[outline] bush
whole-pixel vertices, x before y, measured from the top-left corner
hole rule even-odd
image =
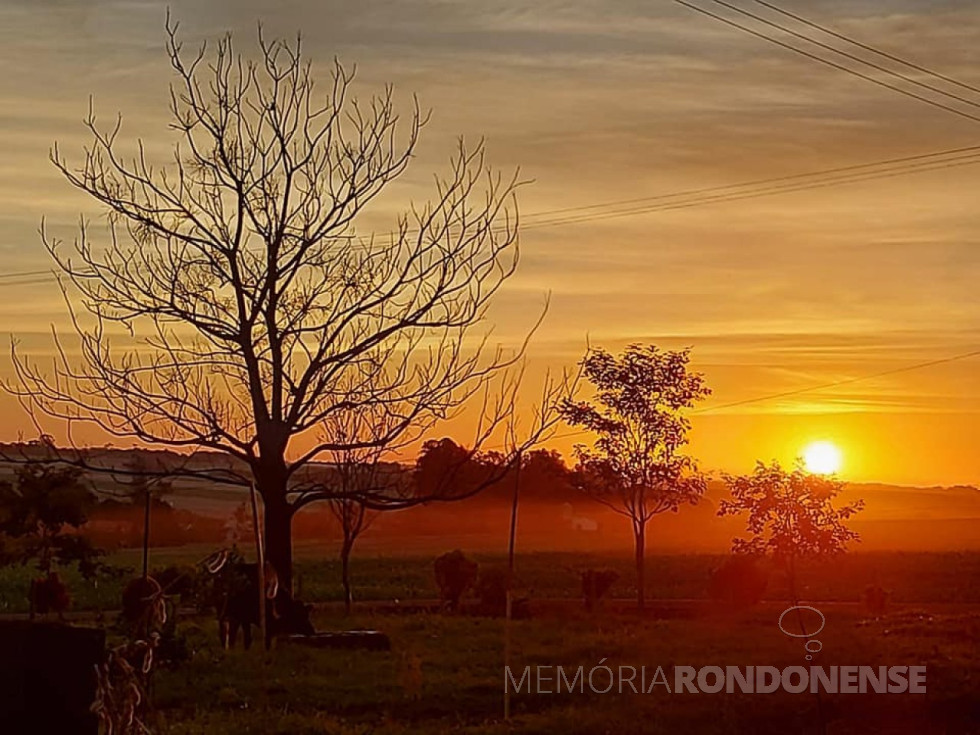
[[[479,614],[495,617],[505,616],[506,612],[506,601],[510,580],[510,576],[507,568],[498,566],[481,571],[477,585],[476,593],[480,601]],[[525,597],[512,597],[512,619],[526,619],[530,617],[529,600]]]
[[[478,572],[478,564],[466,558],[462,551],[458,549],[442,555],[435,560],[434,567],[436,582],[442,599],[450,610],[454,611],[458,609],[461,598],[473,585],[477,578]]]
[[[768,586],[768,575],[762,567],[756,557],[748,555],[733,555],[722,566],[712,571],[708,589],[709,595],[713,600],[735,607],[747,607],[759,603]]]
[[[69,590],[57,572],[49,572],[46,577],[41,577],[31,581],[31,599],[33,603],[33,612],[39,614],[56,613],[60,619],[71,604],[71,598]]]
[[[875,618],[884,616],[886,614],[888,607],[889,592],[879,585],[875,584],[867,587],[864,592],[863,597],[864,606],[868,613]]]
[[[581,573],[582,587],[582,593],[586,610],[593,611],[599,602],[611,588],[614,583],[619,579],[619,574],[612,570],[601,570],[589,569]]]

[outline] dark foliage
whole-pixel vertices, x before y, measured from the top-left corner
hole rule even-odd
[[[589,569],[581,573],[582,593],[586,610],[591,611],[595,610],[599,602],[608,592],[619,578],[619,574],[613,570],[601,570]]]
[[[762,565],[762,560],[750,555],[733,555],[711,573],[708,588],[709,596],[715,601],[738,608],[754,605],[761,601],[769,582],[768,575]]]
[[[466,558],[462,551],[458,549],[442,555],[435,560],[434,567],[436,583],[439,589],[440,596],[450,611],[458,610],[460,601],[463,596],[475,584],[478,574],[478,564]]]

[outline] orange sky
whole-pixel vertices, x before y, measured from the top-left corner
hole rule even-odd
[[[256,20],[264,19],[270,34],[303,32],[307,51],[323,68],[334,54],[359,68],[359,88],[367,94],[389,81],[405,102],[414,91],[435,112],[412,166],[384,201],[392,208],[429,195],[432,172],[443,171],[457,135],[486,136],[492,163],[506,170],[518,165],[535,182],[522,191],[520,208],[532,225],[535,213],[799,173],[977,144],[976,124],[782,51],[668,2],[439,2],[432,0],[329,3],[317,0],[169,2],[190,43],[230,29],[250,43]],[[586,340],[614,351],[633,340],[694,349],[694,362],[715,390],[706,407],[813,386],[980,349],[980,249],[975,184],[980,165],[664,212],[526,229],[520,271],[501,295],[492,313],[498,340],[515,344],[550,291],[552,308],[531,349],[534,367],[569,365],[580,356]],[[48,267],[36,230],[42,215],[66,238],[80,213],[99,213],[61,181],[46,157],[56,139],[70,156],[87,142],[80,121],[92,94],[103,120],[124,112],[126,133],[166,152],[167,61],[163,53],[164,3],[142,0],[77,2],[6,0],[0,14],[0,274]],[[755,458],[791,460],[812,439],[830,439],[843,448],[846,479],[926,484],[980,482],[980,372],[975,358],[787,398],[721,410],[696,417],[693,450],[709,469],[748,470]],[[975,2],[786,2],[788,8],[980,87],[980,9]],[[49,324],[64,324],[64,310],[53,283],[28,279],[20,286],[0,281],[0,337],[15,333],[33,355],[50,351]],[[6,398],[0,398],[0,441],[30,429]],[[373,220],[381,227],[391,221],[386,210]],[[566,452],[574,439],[555,441]]]

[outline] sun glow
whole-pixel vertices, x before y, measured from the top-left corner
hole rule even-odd
[[[810,444],[804,449],[803,456],[805,469],[811,473],[820,474],[832,474],[838,472],[842,463],[842,454],[836,445],[828,441],[818,441]]]

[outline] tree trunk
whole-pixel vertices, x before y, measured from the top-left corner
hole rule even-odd
[[[349,569],[349,564],[353,543],[346,541],[342,544],[341,553],[342,577],[342,582],[344,593],[345,615],[350,615],[352,608],[352,590]]]
[[[291,595],[292,591],[292,549],[291,526],[293,509],[283,498],[277,499],[262,493],[264,504],[264,530],[265,560],[271,563],[277,574],[280,592]]]
[[[637,577],[637,598],[638,608],[641,612],[645,610],[645,522],[639,522],[634,525],[635,545],[635,558]]]

